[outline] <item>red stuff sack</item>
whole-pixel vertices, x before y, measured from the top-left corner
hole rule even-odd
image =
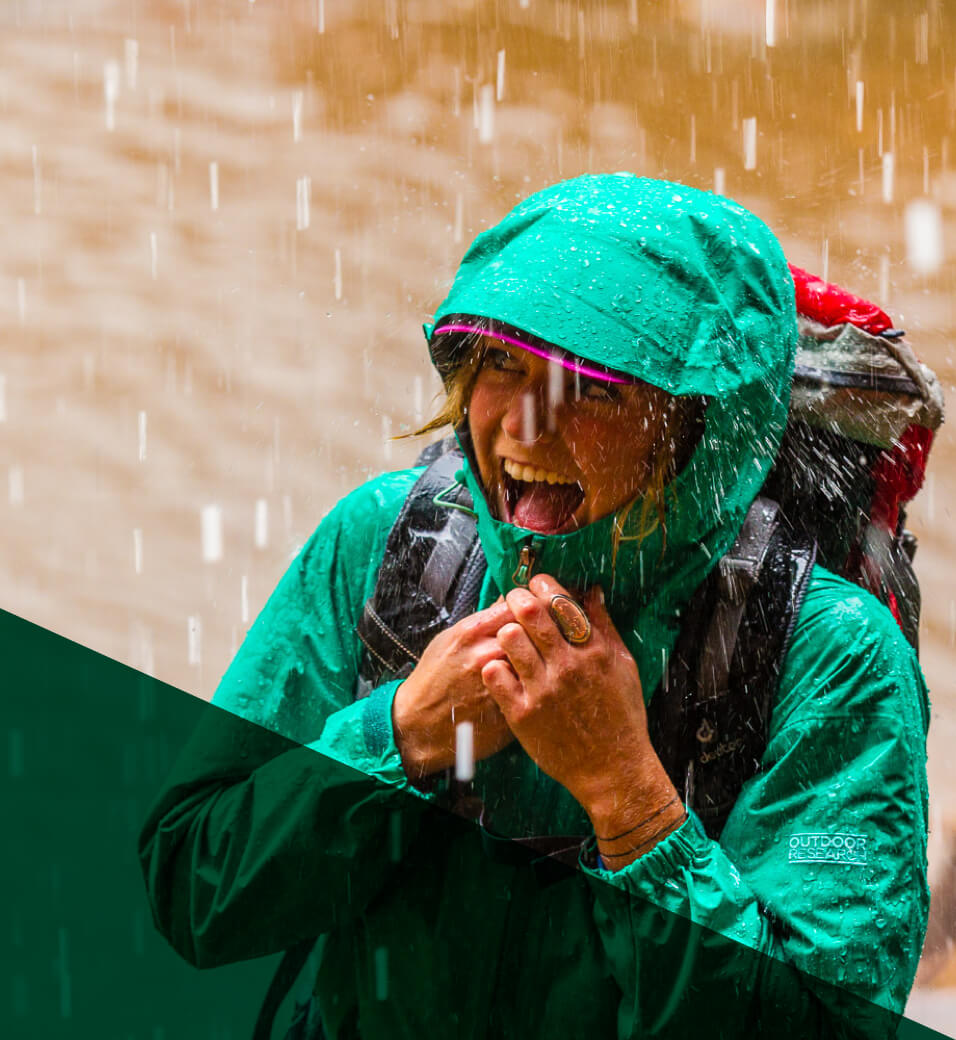
[[[920,594],[912,563],[917,540],[905,527],[905,506],[921,488],[934,433],[943,420],[943,396],[935,373],[917,359],[905,337],[878,306],[791,265],[796,291],[799,338],[788,425],[776,464],[764,491],[779,502],[789,523],[798,533],[817,542],[819,563],[874,593],[890,608],[911,644],[917,648]]]

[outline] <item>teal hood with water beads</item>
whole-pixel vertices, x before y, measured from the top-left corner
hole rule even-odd
[[[611,552],[613,516],[570,534],[544,536],[498,521],[490,514],[476,474],[466,465],[466,478],[475,499],[482,545],[499,590],[509,591],[521,546],[534,539],[537,568],[576,588],[600,582],[607,592],[612,616],[639,665],[646,697],[656,688],[678,627],[680,609],[732,543],[773,462],[786,422],[797,337],[793,283],[780,244],[762,221],[729,199],[676,184],[621,174],[582,177],[560,183],[527,198],[497,225],[478,236],[465,255],[450,292],[426,330],[433,362],[446,381],[461,360],[468,341],[460,334],[440,332],[454,315],[471,315],[502,322],[578,356],[636,377],[673,394],[707,398],[704,430],[691,459],[672,484],[665,512],[666,545],[661,527],[642,540],[625,537],[615,558]]]

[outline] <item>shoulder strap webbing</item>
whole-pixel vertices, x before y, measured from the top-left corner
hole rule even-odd
[[[777,503],[762,497],[753,502],[737,540],[685,608],[681,630],[662,683],[649,708],[649,725],[654,745],[670,777],[713,837],[717,837],[744,783],[757,772],[766,745],[772,701],[815,558],[816,544],[803,544],[782,520]],[[380,682],[409,674],[431,637],[474,610],[485,568],[467,491],[453,483],[462,456],[452,450],[435,459],[412,489],[390,533],[377,584],[357,628],[365,649],[356,696],[365,695]]]
[[[770,712],[782,665],[806,589],[815,554],[815,546],[798,543],[782,520],[776,502],[759,497],[751,507],[737,540],[693,597],[684,612],[684,621],[661,686],[649,705],[649,725],[653,743],[667,772],[712,837],[718,837],[744,783],[758,771],[767,740]]]
[[[357,633],[365,649],[360,669],[358,696],[363,696],[384,680],[408,675],[433,636],[474,611],[487,563],[480,548],[470,495],[454,478],[462,463],[462,454],[456,449],[448,450],[434,459],[412,488],[388,536],[386,550],[374,590],[357,625]]]

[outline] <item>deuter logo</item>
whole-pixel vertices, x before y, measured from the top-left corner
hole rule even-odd
[[[821,863],[838,863],[850,865],[866,865],[866,837],[862,835],[842,833],[829,834],[808,832],[791,835],[788,840],[790,862]]]

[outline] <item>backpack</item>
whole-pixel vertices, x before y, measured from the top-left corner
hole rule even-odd
[[[663,678],[647,709],[651,741],[672,781],[711,837],[717,839],[744,783],[760,769],[776,687],[815,562],[873,592],[890,609],[911,645],[918,650],[919,587],[912,565],[917,539],[905,528],[905,505],[921,488],[933,435],[943,419],[942,393],[934,373],[920,361],[880,308],[791,265],[796,291],[799,339],[788,423],[776,461],[735,542],[691,598]],[[427,467],[412,488],[390,532],[377,582],[356,629],[364,648],[355,694],[361,698],[385,680],[408,676],[433,636],[474,611],[486,569],[467,489],[455,479],[463,458],[453,436],[427,446],[416,463]],[[254,1035],[267,1038],[277,1008],[306,963],[314,944],[310,940],[288,951],[268,992]],[[299,1003],[287,1039],[322,1035],[314,999]],[[466,785],[447,777],[448,807],[476,818],[482,809]],[[567,842],[542,836],[512,843],[538,852],[543,862],[566,851]],[[484,847],[497,858],[505,854],[508,842],[490,841]]]
[[[933,434],[942,421],[942,395],[934,373],[918,361],[900,332],[880,308],[791,265],[796,291],[799,337],[788,425],[776,461],[735,542],[690,601],[659,692],[649,702],[648,721],[653,744],[669,776],[712,837],[717,838],[744,782],[756,773],[766,745],[772,699],[815,561],[870,591],[889,607],[909,642],[918,650],[919,588],[912,565],[917,540],[905,527],[905,505],[921,487]],[[453,436],[426,447],[417,463],[428,466],[413,488],[391,530],[375,590],[356,629],[365,649],[356,694],[361,697],[386,679],[407,676],[434,635],[474,610],[485,568],[467,491],[454,477],[463,460]],[[452,783],[450,800],[460,810],[466,794]]]

